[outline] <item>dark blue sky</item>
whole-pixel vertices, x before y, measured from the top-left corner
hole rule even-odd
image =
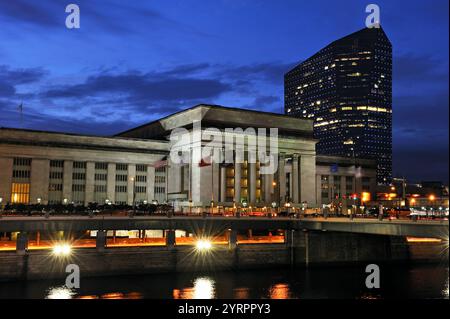
[[[0,0],[0,126],[29,128],[105,135],[117,132],[202,102],[277,112],[283,112],[283,74],[296,63],[310,56],[333,40],[363,28],[366,15],[365,8],[369,1],[237,0],[167,0],[141,1],[71,0]],[[431,179],[448,181],[449,144],[448,135],[449,35],[448,0],[418,1],[375,1],[381,7],[381,22],[394,47],[394,174],[403,174],[414,180]],[[77,3],[81,10],[81,30],[65,29],[65,6],[70,3]],[[21,122],[18,106],[23,100],[23,118]]]

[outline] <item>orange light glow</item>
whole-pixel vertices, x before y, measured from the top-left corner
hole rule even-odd
[[[434,201],[435,199],[435,195],[430,195],[429,198],[430,201]]]
[[[438,238],[427,238],[411,237],[407,237],[407,241],[409,242],[420,243],[438,243],[442,242],[442,240]]]
[[[367,202],[371,200],[371,194],[368,192],[363,192],[361,198],[362,202]]]

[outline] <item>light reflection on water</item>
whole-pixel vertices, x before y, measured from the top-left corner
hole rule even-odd
[[[193,287],[189,287],[181,289],[174,289],[173,294],[173,299],[212,299],[216,298],[215,293],[215,282],[212,278],[208,277],[197,277],[193,282]]]
[[[46,299],[71,299],[76,295],[76,291],[72,289],[70,289],[65,286],[61,286],[59,287],[53,287],[48,290],[47,294]]]
[[[280,299],[317,299],[328,298],[363,299],[428,298],[449,298],[449,273],[448,266],[436,266],[418,265],[409,267],[392,267],[382,268],[381,289],[373,290],[367,289],[364,284],[366,276],[365,267],[341,268],[302,269],[242,270],[231,272],[191,273],[125,276],[90,278],[82,278],[80,289],[67,289],[60,280],[20,282],[5,282],[0,285],[0,299],[11,298],[86,299],[135,299],[144,298],[167,299],[210,299],[214,298],[243,299],[261,298]]]

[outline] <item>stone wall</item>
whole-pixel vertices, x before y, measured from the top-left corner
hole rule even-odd
[[[368,262],[406,262],[410,261],[429,262],[448,262],[448,249],[439,243],[407,243],[404,238],[375,235],[364,235],[328,232],[310,232],[297,231],[288,233],[285,244],[266,244],[238,245],[236,249],[231,249],[224,245],[207,252],[197,252],[193,246],[159,247],[107,248],[99,251],[95,249],[75,249],[70,257],[65,258],[53,256],[51,251],[29,251],[25,253],[0,252],[0,280],[28,280],[66,277],[65,268],[68,264],[79,264],[82,277],[172,272],[213,270],[230,270],[293,266],[300,267]]]

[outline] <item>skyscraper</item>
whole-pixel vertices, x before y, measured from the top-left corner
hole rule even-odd
[[[333,42],[285,74],[285,113],[292,116],[314,119],[314,137],[320,140],[317,146],[317,153],[322,154],[356,157],[372,158],[377,159],[377,180],[380,184],[389,182],[392,176],[392,46],[383,29],[379,28],[365,28]]]

